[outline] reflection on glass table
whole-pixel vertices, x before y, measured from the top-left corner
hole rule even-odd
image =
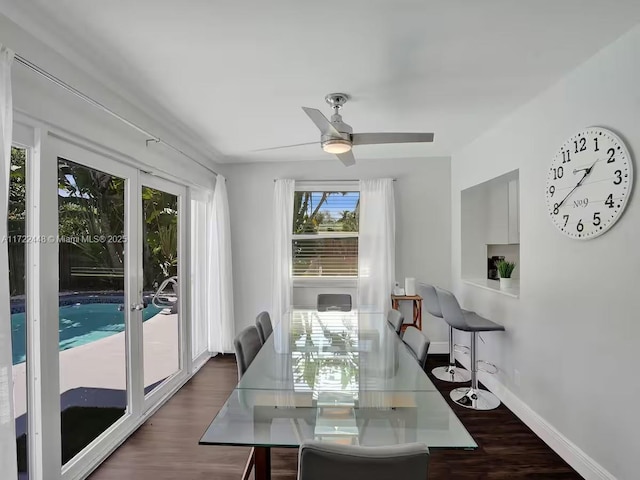
[[[313,392],[294,392],[290,391],[235,389],[229,398],[200,440],[200,444],[217,445],[236,445],[270,447],[298,447],[304,440],[316,440],[373,446],[398,444],[412,442],[423,442],[433,449],[444,448],[474,449],[477,445],[438,391],[411,392],[407,391],[368,391],[357,393],[320,393],[316,399]]]
[[[290,390],[303,392],[383,390],[392,391],[432,391],[436,390],[394,331],[386,326],[386,314],[367,312],[321,312],[311,309],[295,309],[275,325],[273,334],[266,341],[252,365],[238,384],[238,389]]]

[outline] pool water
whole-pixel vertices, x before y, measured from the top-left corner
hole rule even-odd
[[[78,304],[61,306],[59,310],[59,350],[62,351],[96,341],[124,331],[124,312],[119,310],[120,305],[113,303],[91,303],[87,304]],[[25,361],[26,356],[25,351],[26,342],[25,312],[11,314],[13,363],[14,365]],[[143,322],[159,313],[161,309],[149,303],[143,311]]]

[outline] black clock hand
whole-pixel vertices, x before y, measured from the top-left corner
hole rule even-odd
[[[569,196],[579,187],[580,187],[586,178],[591,172],[597,161],[592,164],[592,166],[586,169],[585,168],[585,173],[578,183],[576,185],[563,199],[557,206],[558,210],[559,209]]]

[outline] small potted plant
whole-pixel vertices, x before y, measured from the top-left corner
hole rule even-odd
[[[512,280],[511,276],[516,266],[515,262],[510,262],[505,260],[501,260],[496,263],[496,265],[500,279],[500,288],[505,289],[512,288]]]

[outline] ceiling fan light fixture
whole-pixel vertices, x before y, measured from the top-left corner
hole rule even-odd
[[[352,145],[350,141],[343,139],[331,139],[323,142],[322,147],[325,152],[332,154],[342,154],[347,152],[352,149]]]

